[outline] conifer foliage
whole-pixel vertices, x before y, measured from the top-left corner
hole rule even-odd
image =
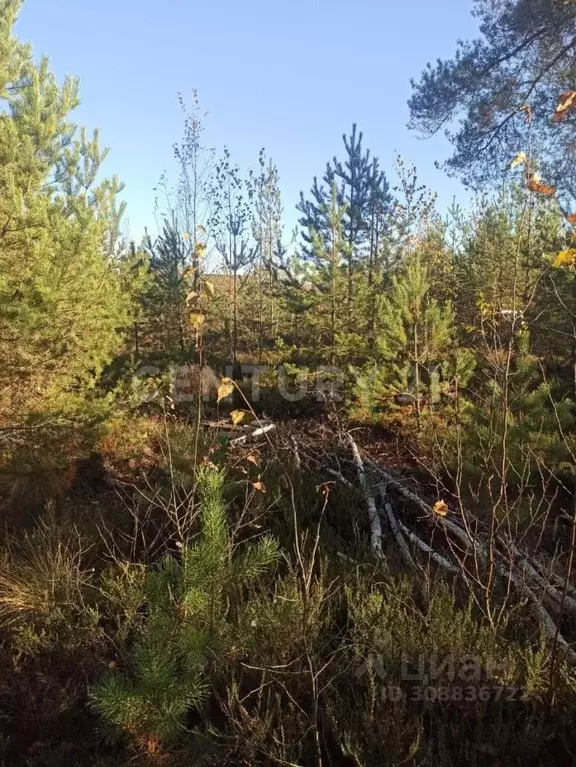
[[[431,401],[438,400],[440,394],[441,366],[450,355],[454,329],[454,309],[449,301],[441,303],[431,295],[431,283],[426,265],[422,261],[421,254],[416,252],[404,269],[393,277],[390,291],[380,298],[378,315],[379,333],[376,340],[378,355],[357,377],[356,394],[362,407],[373,412],[388,405],[394,406],[394,397],[400,395],[413,404],[419,417],[424,397]]]
[[[79,102],[78,81],[68,78],[59,86],[45,57],[35,64],[30,47],[21,43],[12,32],[22,0],[2,0],[0,7],[0,98],[3,106],[0,116],[0,355],[3,361],[0,372],[0,423],[15,425],[29,412],[66,411],[64,392],[77,396],[91,386],[103,365],[111,359],[119,344],[119,331],[126,323],[130,297],[121,291],[121,269],[116,260],[116,237],[122,209],[115,200],[122,187],[116,178],[98,183],[97,176],[107,152],[99,149],[97,132],[92,139],[72,123],[70,117]]]
[[[231,638],[232,624],[227,621],[233,602],[238,610],[242,586],[253,588],[258,578],[275,563],[279,554],[277,542],[267,535],[236,550],[230,535],[224,498],[224,474],[212,465],[199,468],[197,477],[202,499],[200,514],[201,536],[199,541],[183,543],[179,557],[169,554],[156,566],[149,570],[143,583],[142,604],[147,614],[132,651],[130,667],[123,673],[110,674],[94,691],[95,706],[116,734],[128,734],[151,751],[159,745],[176,741],[185,731],[186,714],[190,708],[201,706],[210,689],[205,671],[212,658],[225,650]]]

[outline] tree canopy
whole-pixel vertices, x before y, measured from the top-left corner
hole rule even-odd
[[[560,122],[552,119],[560,94],[574,88],[576,73],[576,2],[572,0],[475,0],[473,14],[479,20],[480,36],[476,39],[459,42],[454,57],[428,65],[417,82],[412,81],[413,92],[409,102],[411,116],[409,127],[428,137],[444,128],[454,147],[453,155],[445,164],[446,169],[473,186],[497,179],[510,160],[520,151],[529,151],[538,157],[544,175],[566,196],[576,199],[576,116],[572,113]]]
[[[48,395],[60,403],[65,393],[77,392],[90,384],[118,347],[120,331],[127,319],[129,292],[122,291],[121,267],[115,258],[119,223],[124,208],[115,200],[122,187],[116,178],[98,183],[97,174],[108,151],[99,148],[97,131],[91,139],[69,119],[79,100],[79,83],[70,77],[59,86],[45,57],[35,64],[30,47],[19,42],[12,30],[22,3],[18,0],[5,0],[0,5],[0,235],[0,352],[3,362],[0,372],[0,409],[3,417],[46,409]]]

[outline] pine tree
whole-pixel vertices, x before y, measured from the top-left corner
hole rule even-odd
[[[349,322],[347,299],[348,280],[349,246],[344,237],[343,226],[347,208],[339,204],[337,188],[334,182],[329,203],[324,204],[321,213],[327,223],[327,235],[312,230],[312,251],[314,255],[314,264],[304,262],[302,271],[290,292],[294,310],[306,324],[308,340],[314,360],[334,366],[345,357],[348,352],[353,351],[357,339]]]
[[[128,734],[149,751],[156,751],[159,746],[175,742],[185,732],[185,719],[188,709],[202,705],[209,691],[208,662],[212,655],[224,651],[231,638],[232,624],[227,620],[230,609],[240,609],[241,588],[250,587],[277,560],[279,552],[276,540],[267,535],[239,550],[233,546],[227,522],[223,473],[211,465],[198,469],[198,482],[202,498],[200,519],[202,534],[198,544],[184,543],[179,559],[168,554],[161,563],[148,571],[141,600],[146,607],[146,620],[132,650],[131,666],[123,673],[113,673],[94,689],[93,698],[95,707],[116,734]]]
[[[562,382],[545,374],[541,362],[531,349],[531,336],[528,323],[518,320],[506,347],[497,347],[498,354],[486,356],[479,365],[481,375],[475,387],[478,393],[470,410],[468,427],[464,435],[466,463],[470,466],[483,469],[489,477],[495,465],[502,468],[494,481],[513,485],[525,481],[527,471],[534,470],[559,473],[571,466],[575,448],[574,429],[576,422],[576,411],[573,397],[567,396],[566,387]]]
[[[392,199],[384,172],[380,169],[378,160],[362,149],[363,135],[354,123],[350,136],[342,135],[347,159],[340,161],[335,157],[327,166],[321,184],[315,176],[309,199],[301,192],[297,208],[302,215],[299,221],[304,243],[303,254],[314,262],[317,249],[314,238],[322,237],[325,249],[330,248],[331,234],[331,225],[328,212],[330,208],[333,187],[337,189],[337,202],[345,211],[342,223],[342,237],[346,245],[346,262],[347,290],[345,298],[349,324],[353,321],[355,294],[359,274],[363,274],[371,286],[379,267],[378,258],[392,205]]]
[[[446,128],[454,147],[454,154],[445,165],[449,171],[461,175],[466,183],[482,187],[489,180],[500,180],[503,168],[523,148],[531,145],[543,162],[542,172],[545,178],[555,183],[573,199],[576,193],[576,153],[574,139],[576,122],[571,117],[560,126],[551,121],[560,92],[573,89],[576,73],[574,50],[576,46],[576,4],[571,0],[476,0],[473,13],[478,20],[479,34],[477,39],[458,41],[456,55],[451,59],[439,60],[425,69],[418,82],[412,82],[413,93],[409,103],[412,127],[428,137]],[[525,119],[527,106],[531,111],[530,121]]]
[[[377,358],[363,368],[356,378],[355,396],[361,409],[374,413],[388,406],[393,407],[398,400],[412,404],[419,422],[425,398],[430,402],[438,398],[440,389],[441,364],[449,356],[453,343],[454,321],[453,308],[449,302],[440,303],[431,296],[431,284],[428,277],[428,270],[417,252],[404,269],[393,277],[390,291],[381,297],[378,317]]]
[[[127,326],[131,294],[122,292],[121,267],[114,256],[122,208],[115,202],[121,186],[116,178],[98,183],[96,178],[107,151],[99,150],[97,133],[90,139],[70,121],[70,114],[78,104],[78,81],[68,77],[59,87],[45,58],[34,64],[29,46],[19,43],[12,30],[22,3],[18,0],[2,0],[0,7],[0,97],[3,102],[0,127],[0,352],[3,362],[0,374],[0,420],[4,425],[22,421],[32,413],[53,413],[47,420],[60,419],[64,412],[77,413],[79,399],[92,388],[99,372],[119,347],[119,331]]]
[[[561,249],[562,223],[559,212],[550,202],[527,197],[525,191],[513,184],[501,190],[495,199],[482,201],[477,207],[455,260],[455,278],[458,288],[456,306],[459,321],[469,329],[476,340],[480,337],[491,347],[506,345],[506,317],[515,312],[530,322],[534,342],[550,348],[549,330],[537,332],[544,311],[547,315],[551,296],[544,297],[550,290],[550,283],[544,277],[549,270],[549,259],[545,254]],[[550,305],[557,303],[557,298]]]
[[[150,283],[144,298],[145,313],[147,318],[146,339],[151,350],[162,355],[165,359],[182,362],[190,360],[193,356],[193,335],[186,300],[197,279],[191,265],[188,247],[182,236],[176,215],[171,221],[165,220],[162,232],[154,241],[148,236],[146,245],[150,266]]]

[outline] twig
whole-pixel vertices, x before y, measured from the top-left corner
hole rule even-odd
[[[345,486],[352,491],[356,493],[358,492],[358,488],[351,482],[347,479],[339,472],[329,467],[325,467],[325,471],[335,477]]]
[[[299,471],[301,468],[301,461],[299,451],[298,443],[295,437],[292,435],[290,439],[294,449],[294,452],[296,467]]]

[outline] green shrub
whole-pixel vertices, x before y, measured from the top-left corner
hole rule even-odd
[[[149,569],[142,583],[142,602],[145,606],[146,616],[131,653],[129,665],[122,673],[112,673],[96,687],[93,694],[94,704],[115,735],[126,734],[149,753],[178,740],[185,730],[187,711],[205,702],[209,687],[206,666],[215,654],[225,651],[232,629],[227,617],[233,593],[239,599],[242,585],[248,585],[277,560],[278,548],[274,539],[264,536],[258,542],[235,549],[229,532],[223,495],[224,477],[215,467],[207,465],[198,470],[198,481],[202,496],[200,540],[193,545],[183,546],[180,557],[168,555],[156,566]],[[129,614],[139,607],[137,585],[135,594],[132,587],[123,593],[130,595],[126,609]]]

